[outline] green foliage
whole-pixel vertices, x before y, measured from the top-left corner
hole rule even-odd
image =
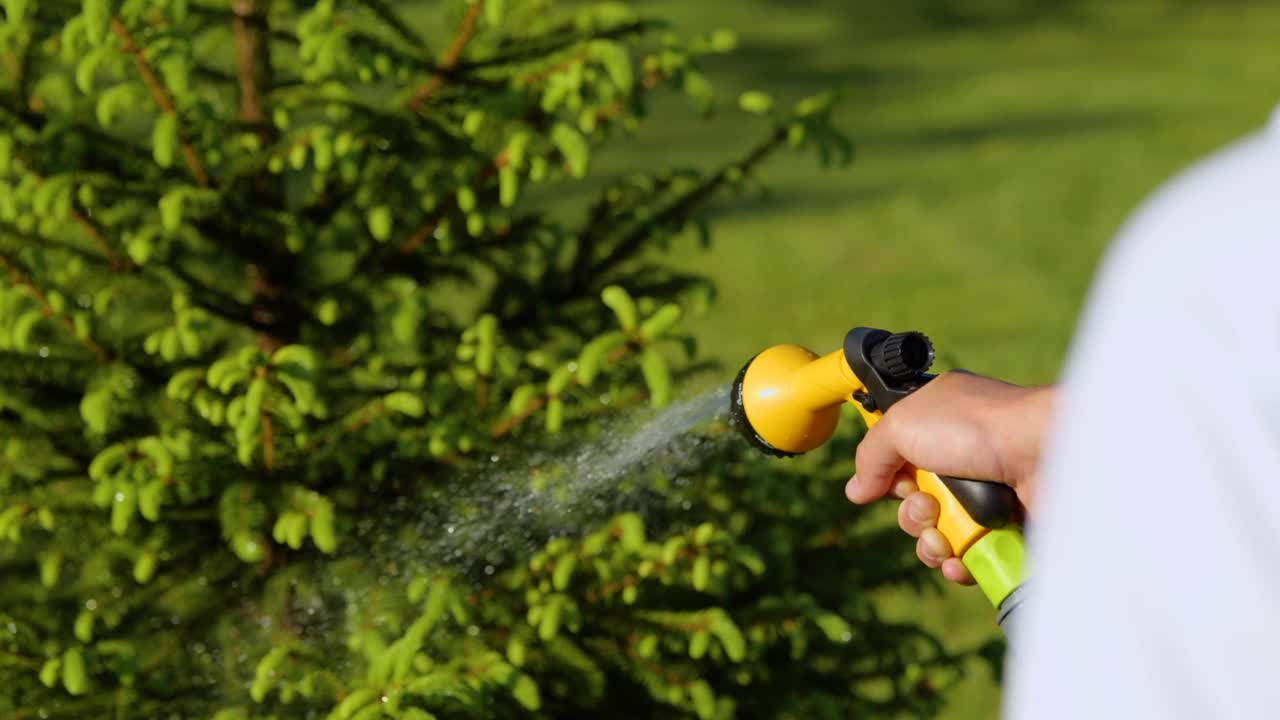
[[[397,2],[237,2],[234,9],[182,0],[6,0],[0,32],[0,118],[0,567],[0,661],[6,672],[0,712],[5,717],[413,718],[607,715],[620,707],[633,717],[840,716],[883,710],[928,713],[955,662],[917,629],[879,621],[869,592],[922,577],[909,557],[871,547],[828,485],[778,471],[712,432],[696,487],[681,487],[657,469],[618,479],[646,498],[649,512],[594,516],[520,543],[481,549],[489,566],[478,576],[452,556],[388,551],[443,529],[420,521],[466,510],[455,490],[484,475],[492,457],[525,455],[595,433],[621,409],[667,405],[698,367],[681,321],[707,290],[705,281],[662,264],[658,252],[702,223],[701,213],[721,190],[744,187],[765,157],[789,145],[847,156],[824,94],[784,111],[759,94],[742,97],[761,140],[710,172],[643,168],[605,184],[579,224],[556,223],[528,198],[585,179],[600,148],[624,139],[655,92],[683,93],[705,112],[715,99],[698,67],[704,55],[734,48],[726,31],[686,42],[621,2],[558,5],[532,0],[452,2],[437,16],[403,13]]]

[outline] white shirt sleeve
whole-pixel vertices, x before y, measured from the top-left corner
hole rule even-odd
[[[1028,534],[1030,580],[1017,636],[1011,638],[1004,715],[1013,720],[1268,718],[1280,717],[1280,389],[1280,110],[1270,130],[1240,140],[1176,177],[1135,213],[1110,249],[1089,297],[1062,380],[1060,404],[1043,457],[1040,490]]]

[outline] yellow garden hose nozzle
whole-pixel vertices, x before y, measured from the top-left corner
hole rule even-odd
[[[928,372],[935,355],[930,340],[920,332],[891,333],[880,329],[856,327],[846,335],[843,348],[822,356],[798,345],[784,344],[771,347],[754,356],[737,375],[730,392],[730,419],[754,447],[777,457],[792,457],[820,447],[836,432],[842,404],[852,403],[870,428],[893,405],[934,378]],[[988,481],[940,476],[922,469],[914,470],[919,489],[935,497],[941,506],[938,528],[999,612],[996,620],[1008,635],[1023,596],[1024,556],[1022,529],[1016,523],[1019,505],[1011,487]]]

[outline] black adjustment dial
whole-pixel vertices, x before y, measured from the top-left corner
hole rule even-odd
[[[934,359],[934,349],[931,342],[923,333],[912,331],[891,335],[873,347],[870,353],[871,364],[878,370],[892,380],[903,380],[924,372],[929,369]]]

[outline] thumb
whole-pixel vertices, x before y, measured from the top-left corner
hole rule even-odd
[[[855,463],[856,472],[846,485],[846,495],[851,502],[863,504],[879,499],[889,492],[898,473],[906,461],[898,451],[893,426],[886,418],[877,423],[867,432],[857,448]]]

